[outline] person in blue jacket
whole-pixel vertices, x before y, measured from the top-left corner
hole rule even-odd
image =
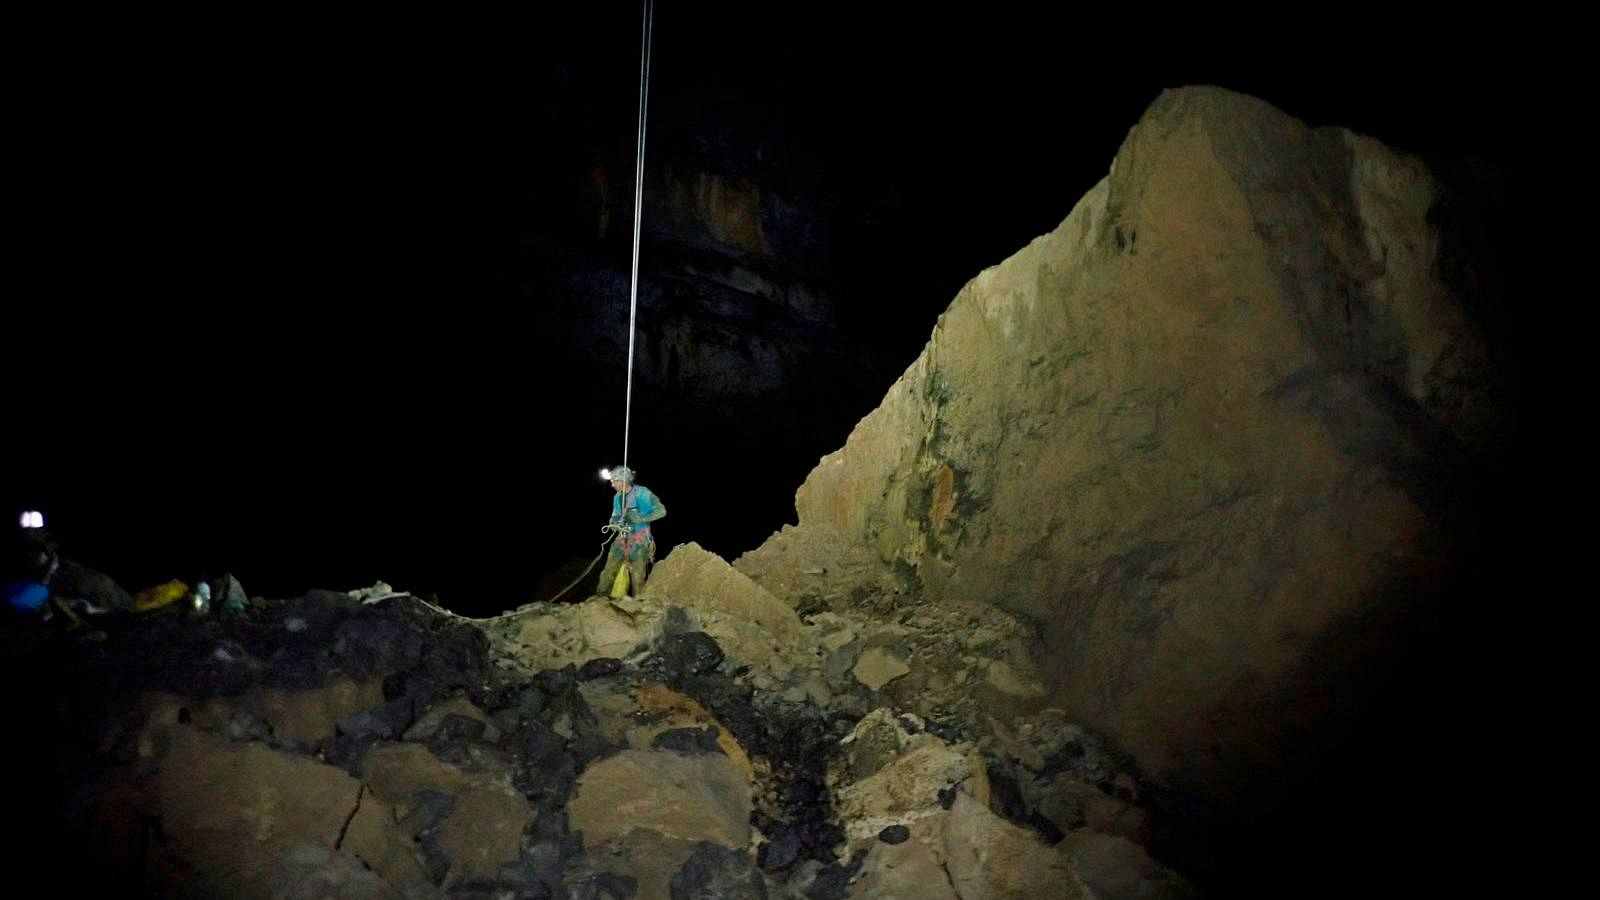
[[[8,529],[0,555],[0,595],[7,607],[20,614],[40,613],[51,596],[49,585],[59,566],[56,544],[44,527],[42,513],[27,511],[21,514],[18,529]]]
[[[612,584],[624,562],[629,566],[630,581],[629,594],[638,597],[646,580],[648,566],[654,560],[655,544],[649,524],[667,515],[664,503],[646,487],[635,484],[632,470],[624,466],[602,471],[602,477],[608,479],[615,493],[611,518],[608,527],[617,532],[598,582],[598,594],[609,594]]]

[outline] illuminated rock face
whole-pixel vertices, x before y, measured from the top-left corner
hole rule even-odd
[[[1260,765],[1278,763],[1284,738],[1360,701],[1336,687],[1383,643],[1369,623],[1421,616],[1454,561],[1447,504],[1495,432],[1494,386],[1481,336],[1439,275],[1440,232],[1429,220],[1441,194],[1425,166],[1342,129],[1311,129],[1262,102],[1215,88],[1165,92],[1127,137],[1109,173],[1056,229],[970,281],[940,319],[922,353],[837,452],[824,457],[796,494],[799,521],[735,563],[780,599],[893,593],[902,607],[927,602],[996,604],[1039,625],[1050,703],[1108,733],[1158,779],[1225,795],[1247,790]]]

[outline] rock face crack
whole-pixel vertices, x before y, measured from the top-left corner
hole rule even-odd
[[[961,897],[961,893],[954,879],[949,870],[947,862],[942,861],[939,863],[940,871],[944,873],[950,886],[952,892],[957,898]]]
[[[359,811],[364,794],[367,789],[367,784],[363,781],[359,786],[354,806],[345,819],[341,827],[333,848],[336,851],[340,849],[350,824]]]

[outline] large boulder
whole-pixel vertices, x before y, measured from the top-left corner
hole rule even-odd
[[[1049,703],[1111,737],[1157,779],[1211,797],[1270,796],[1262,766],[1317,766],[1288,749],[1335,713],[1358,715],[1363,694],[1332,687],[1388,651],[1377,628],[1423,619],[1462,549],[1450,539],[1459,479],[1495,440],[1497,383],[1479,330],[1446,285],[1439,261],[1441,234],[1431,215],[1442,193],[1423,163],[1339,128],[1310,128],[1260,101],[1214,88],[1164,92],[1126,139],[1108,176],[1085,195],[1059,227],[969,282],[940,319],[924,351],[836,452],[822,459],[795,496],[799,522],[734,564],[786,602],[801,606],[809,593],[888,595],[906,608],[924,601],[991,602],[1040,624]],[[1015,680],[991,668],[986,676],[1005,689]]]

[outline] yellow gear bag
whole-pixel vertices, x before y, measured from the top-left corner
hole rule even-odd
[[[168,606],[189,594],[189,587],[178,579],[143,590],[135,595],[132,608],[136,612],[148,612]]]
[[[629,573],[630,567],[626,560],[619,568],[610,590],[610,597],[619,598],[627,596],[629,587]]]

